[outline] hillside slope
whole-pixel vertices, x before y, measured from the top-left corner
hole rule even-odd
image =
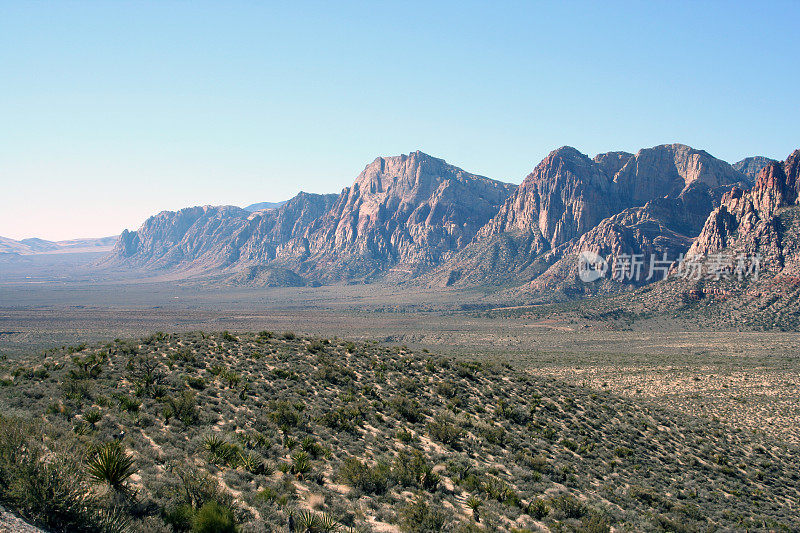
[[[292,519],[295,525],[337,523],[362,531],[505,531],[540,528],[553,531],[666,530],[793,530],[798,528],[798,451],[782,443],[642,403],[481,362],[459,361],[393,347],[265,332],[258,334],[158,334],[146,339],[56,350],[2,368],[0,443],[0,496],[30,521],[59,530],[101,531],[99,524],[129,521],[134,531],[165,531],[166,523],[179,530],[210,516],[241,523],[246,531],[277,531]],[[92,490],[85,465],[101,462],[101,449],[117,458],[131,456],[133,475],[97,474],[105,482]],[[23,486],[42,475],[51,476],[51,487],[71,489],[43,501],[27,491],[9,491],[8,486]],[[27,469],[44,456],[58,469],[45,472]],[[82,498],[88,498],[76,511],[60,512]],[[12,414],[40,422],[7,418]]]

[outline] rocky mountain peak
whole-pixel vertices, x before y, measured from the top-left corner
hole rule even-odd
[[[697,150],[686,145],[674,143],[641,150],[623,166],[614,177],[620,194],[627,198],[631,206],[642,205],[653,198],[678,196],[685,188],[696,182],[702,183],[712,188],[732,184],[746,180],[745,176],[736,171],[727,163],[715,158],[703,150]]]
[[[606,175],[613,176],[617,174],[634,155],[630,153],[622,151],[615,151],[596,155],[593,159],[594,162],[599,165]]]
[[[748,177],[751,181],[755,181],[763,168],[776,160],[761,156],[752,156],[754,157],[749,157],[737,162],[732,165],[734,169]]]

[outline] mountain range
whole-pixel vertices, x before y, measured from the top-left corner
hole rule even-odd
[[[108,237],[66,240],[62,241],[52,241],[36,238],[32,238],[20,240],[15,240],[8,238],[0,237],[0,254],[24,256],[29,255],[64,253],[105,252],[111,251],[118,240],[118,235]]]
[[[277,286],[378,281],[446,286],[488,286],[530,298],[572,297],[634,288],[660,279],[580,282],[577,270],[577,253],[591,250],[612,263],[631,254],[676,258],[732,245],[754,248],[765,245],[764,238],[794,258],[772,220],[783,207],[797,204],[796,151],[784,164],[757,155],[731,165],[705,152],[677,143],[642,149],[636,153],[610,152],[590,157],[569,146],[552,151],[518,186],[470,173],[419,151],[405,155],[375,158],[342,193],[323,195],[303,192],[286,202],[257,204],[244,209],[232,206],[193,207],[151,216],[137,231],[123,231],[103,265],[153,271],[166,271],[189,278],[213,278],[235,283]]]

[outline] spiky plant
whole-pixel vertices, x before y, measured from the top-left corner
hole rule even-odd
[[[340,525],[338,523],[330,514],[325,513],[321,513],[319,523],[319,527],[321,532],[326,533],[330,533],[338,531],[340,529]]]
[[[101,531],[105,533],[125,533],[129,531],[131,521],[129,516],[121,509],[113,508],[111,509],[100,509],[97,514],[96,520]]]
[[[238,453],[238,463],[243,469],[252,474],[261,474],[265,472],[265,465],[262,459],[256,454],[252,452],[247,451]]]
[[[300,510],[295,513],[295,530],[301,533],[317,533],[321,531],[321,518],[312,511],[304,510]]]
[[[213,464],[224,465],[234,467],[239,463],[240,455],[238,446],[230,443],[222,437],[214,434],[211,434],[204,437],[203,441],[203,445],[209,454],[209,459]]]
[[[476,522],[480,522],[480,518],[479,511],[483,503],[482,500],[474,495],[472,495],[467,499],[466,504],[473,512],[473,516]]]
[[[109,485],[112,489],[120,491],[124,489],[124,484],[135,471],[133,457],[125,452],[118,440],[107,443],[98,449],[90,458],[87,464],[87,471],[91,479],[96,483]]]
[[[203,437],[203,445],[206,450],[212,455],[217,454],[222,447],[226,444],[226,441],[218,435],[214,434],[210,434]]]
[[[306,436],[301,442],[300,446],[302,450],[311,454],[315,454],[316,448],[317,450],[317,445],[315,439],[310,436]]]
[[[310,459],[308,453],[300,451],[292,455],[292,459],[291,472],[297,476],[301,477],[305,474],[311,470],[311,464]]]
[[[102,419],[102,415],[99,409],[94,408],[85,413],[83,419],[91,425],[92,429],[94,429],[97,423]]]

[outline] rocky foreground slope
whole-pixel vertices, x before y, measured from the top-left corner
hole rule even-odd
[[[0,360],[0,500],[28,520],[52,531],[129,531],[134,532],[203,531],[284,531],[291,522],[297,531],[471,532],[482,531],[789,531],[800,529],[797,449],[777,440],[602,392],[574,386],[484,361],[457,360],[395,347],[267,332],[156,334],[149,338],[59,349],[14,362]]]

